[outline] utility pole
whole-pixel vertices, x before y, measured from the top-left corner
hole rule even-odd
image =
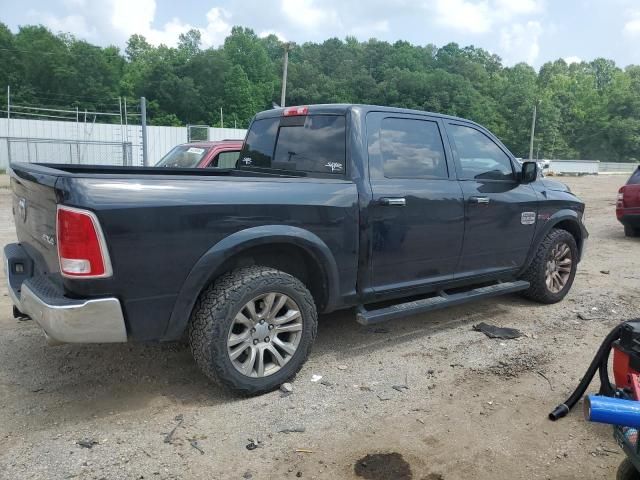
[[[220,109],[220,116],[221,128],[224,128],[223,117],[223,110],[221,106]]]
[[[10,134],[10,89],[10,85],[7,85],[7,135],[9,138]]]
[[[286,92],[287,79],[288,65],[288,55],[292,45],[290,42],[283,44],[284,50],[284,57],[283,70],[282,85],[280,106],[285,108]]]
[[[145,97],[140,97],[141,118],[142,148],[143,162],[143,166],[148,166],[147,138],[147,129],[146,106],[146,101]]]
[[[533,152],[534,144],[535,128],[537,111],[537,107],[538,101],[534,104],[533,112],[531,130],[530,142],[529,159],[530,161],[533,160]]]

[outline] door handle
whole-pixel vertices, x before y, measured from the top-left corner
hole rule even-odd
[[[490,200],[489,197],[472,196],[468,198],[470,203],[485,204],[489,204]]]
[[[382,197],[384,198],[380,198],[379,203],[384,206],[395,206],[402,207],[406,206],[406,199],[402,197]]]

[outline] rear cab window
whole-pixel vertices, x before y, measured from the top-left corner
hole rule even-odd
[[[639,166],[631,176],[627,182],[627,185],[640,185],[640,168]]]
[[[238,162],[238,168],[247,169],[274,170],[274,172],[297,172],[311,177],[326,178],[343,177],[345,173],[346,157],[346,120],[345,115],[319,114],[263,118],[255,120],[251,125]]]

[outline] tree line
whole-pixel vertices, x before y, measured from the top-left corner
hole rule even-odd
[[[518,156],[528,158],[531,115],[535,104],[538,114],[534,151],[536,158],[595,159],[606,161],[640,161],[640,66],[619,67],[611,60],[599,58],[592,61],[568,64],[562,59],[544,64],[538,71],[524,63],[506,67],[498,56],[479,48],[450,43],[441,47],[413,45],[404,41],[390,43],[373,39],[364,42],[349,37],[291,46],[287,91],[287,105],[323,103],[363,103],[404,107],[466,117],[487,126]],[[124,51],[114,46],[98,47],[68,34],[55,34],[42,26],[22,26],[16,34],[0,22],[0,85],[12,85],[12,102],[38,106],[67,106],[94,109],[114,108],[114,98],[123,96],[131,99],[146,96],[150,125],[220,124],[220,108],[227,126],[246,127],[255,113],[279,103],[284,44],[274,35],[261,38],[248,28],[235,27],[220,47],[203,49],[197,29],[181,35],[177,47],[152,46],[140,35],[131,36]]]

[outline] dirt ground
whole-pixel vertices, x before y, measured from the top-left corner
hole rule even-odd
[[[640,239],[626,239],[613,211],[618,187],[626,178],[619,176],[563,178],[587,203],[587,223],[591,236],[572,291],[562,304],[541,306],[512,295],[366,328],[357,324],[351,311],[321,317],[318,337],[310,359],[294,381],[291,396],[275,392],[255,398],[238,398],[209,383],[193,364],[188,348],[182,345],[69,345],[49,348],[35,323],[13,320],[8,296],[0,296],[0,479],[193,479],[369,478],[374,479],[611,479],[623,457],[608,427],[584,422],[580,407],[558,423],[547,421],[547,413],[572,391],[605,335],[619,321],[640,316]],[[481,321],[520,329],[526,335],[516,340],[491,340],[471,327]],[[0,188],[0,244],[15,240],[7,187]],[[322,381],[312,382],[312,375],[322,375]],[[304,431],[281,433],[285,428]],[[77,444],[86,440],[92,449]]]

